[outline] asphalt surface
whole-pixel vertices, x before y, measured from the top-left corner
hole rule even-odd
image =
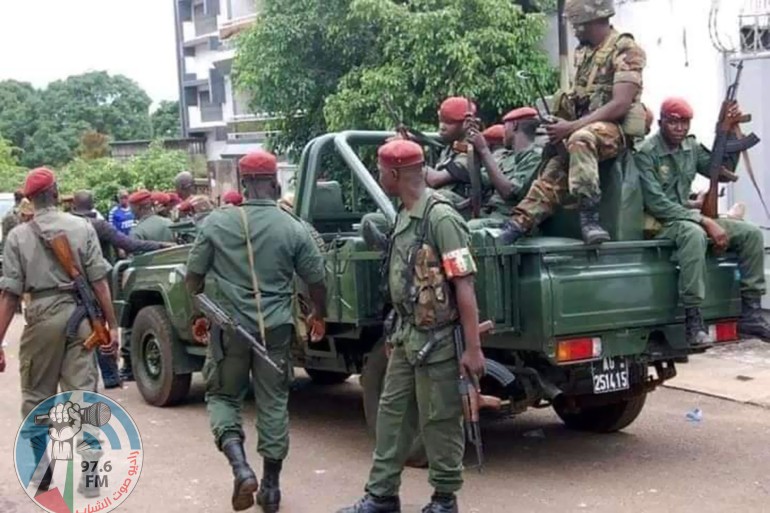
[[[487,463],[482,475],[469,469],[461,496],[461,512],[612,512],[625,511],[688,512],[769,511],[770,505],[770,410],[681,391],[661,389],[651,395],[639,420],[621,433],[609,435],[589,435],[567,431],[550,410],[534,411],[514,419],[493,422],[484,427]],[[335,387],[319,387],[300,376],[291,399],[291,452],[281,481],[284,494],[283,513],[331,513],[359,498],[369,470],[372,442],[366,433],[357,379]],[[118,512],[230,512],[231,475],[225,459],[214,448],[209,430],[201,383],[197,380],[187,404],[163,410],[147,406],[133,384],[107,394],[124,405],[139,427],[145,450],[144,465],[137,488]],[[0,376],[0,472],[0,513],[38,512],[20,488],[13,465],[12,448],[20,422],[18,365],[14,332],[9,337],[9,369]],[[418,513],[431,493],[424,470],[408,469],[404,474],[402,496],[405,513]],[[248,452],[256,470],[262,467],[255,453],[254,406],[245,407]],[[704,420],[694,423],[686,420],[686,412],[700,407]],[[465,463],[474,463],[470,450]]]

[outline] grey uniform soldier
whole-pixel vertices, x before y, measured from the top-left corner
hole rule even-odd
[[[284,362],[284,376],[277,375],[262,359],[253,356],[248,342],[214,330],[208,343],[209,351],[204,369],[207,388],[206,397],[212,430],[217,446],[228,457],[235,478],[231,505],[237,512],[252,507],[257,489],[257,501],[265,512],[277,512],[280,502],[279,476],[288,450],[288,401],[291,366],[291,342],[294,337],[292,298],[295,273],[308,284],[313,308],[309,321],[312,341],[323,339],[325,332],[325,269],[323,257],[310,234],[296,218],[276,206],[279,191],[276,157],[259,150],[241,159],[240,168],[247,199],[241,207],[229,207],[215,210],[201,224],[187,264],[187,287],[190,293],[197,294],[205,288],[207,294],[249,331],[264,339],[270,357],[276,362]],[[258,451],[264,462],[263,478],[258,488],[256,477],[246,459],[243,446],[244,435],[240,410],[251,380],[253,384],[257,413]],[[206,339],[206,320],[197,320],[194,332],[199,340]]]
[[[38,168],[28,174],[23,192],[35,205],[35,217],[33,221],[19,225],[8,235],[4,256],[3,276],[0,281],[0,339],[4,338],[21,295],[29,294],[31,299],[26,311],[26,324],[21,337],[19,352],[22,404],[21,413],[25,417],[41,402],[57,393],[57,386],[62,392],[77,390],[96,392],[98,377],[95,355],[83,345],[91,330],[88,320],[84,319],[74,337],[67,338],[66,327],[76,309],[76,299],[70,278],[42,239],[63,233],[67,237],[75,263],[90,283],[109,328],[111,343],[109,347],[100,347],[100,351],[114,358],[117,342],[117,327],[108,284],[109,265],[102,255],[96,233],[88,221],[57,210],[58,194],[54,172],[45,168]],[[81,479],[78,491],[89,496],[98,495],[98,490]],[[5,367],[3,351],[0,347],[0,373]],[[42,480],[50,482],[50,473]],[[44,447],[32,449],[44,451]]]

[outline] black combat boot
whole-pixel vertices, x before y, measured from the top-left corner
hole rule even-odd
[[[368,248],[372,250],[385,251],[388,245],[388,237],[381,231],[379,229],[373,221],[367,218],[362,220],[362,236]]]
[[[738,329],[739,333],[742,338],[756,338],[766,342],[770,342],[770,323],[766,320],[762,311],[760,297],[755,297],[743,296],[742,301],[742,315],[738,323]]]
[[[263,476],[257,496],[257,502],[265,513],[274,513],[278,511],[280,506],[281,496],[279,485],[279,478],[282,467],[282,460],[263,459]]]
[[[435,492],[431,499],[431,502],[422,509],[422,513],[458,513],[458,507],[456,497],[454,494],[450,493],[447,494]]]
[[[498,237],[498,242],[505,245],[512,245],[518,240],[526,235],[526,230],[513,221],[507,221],[502,228],[502,233]]]
[[[378,497],[367,493],[365,496],[352,506],[338,510],[337,513],[401,513],[400,500],[398,496],[384,497]]]
[[[131,364],[128,361],[124,360],[124,364],[120,370],[119,380],[123,382],[131,382],[135,381],[135,380]]]
[[[686,340],[691,349],[704,350],[714,345],[714,341],[710,336],[706,328],[699,308],[685,308],[686,318],[685,322],[686,334]]]
[[[581,198],[579,202],[579,213],[582,236],[584,241],[587,245],[601,244],[610,240],[608,232],[601,227],[600,223],[600,219],[598,207],[599,201],[586,198]]]
[[[223,442],[222,450],[228,459],[233,471],[234,479],[234,485],[232,499],[232,506],[235,511],[241,511],[251,508],[254,504],[254,494],[258,488],[258,482],[254,472],[247,462],[243,446],[243,442],[238,438],[230,438]]]

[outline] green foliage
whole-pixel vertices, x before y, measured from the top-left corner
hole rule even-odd
[[[157,108],[151,115],[151,120],[153,135],[154,138],[179,138],[181,135],[181,119],[178,101],[162,101]]]
[[[0,192],[10,192],[14,191],[20,187],[25,177],[25,170],[19,166],[15,154],[17,150],[12,145],[9,141],[0,138]]]
[[[12,81],[0,82],[0,134],[22,150],[21,163],[28,168],[43,165],[59,167],[71,160],[77,151],[83,133],[91,130],[104,134],[115,140],[149,139],[151,135],[149,109],[151,101],[148,95],[133,81],[122,75],[111,76],[105,72],[90,72],[51,83],[46,89],[37,91],[28,84]]]
[[[100,158],[104,158],[108,156],[110,152],[108,136],[92,130],[88,130],[82,134],[79,147],[78,148],[78,156],[86,160],[92,160]]]
[[[478,101],[484,121],[493,122],[508,109],[534,101],[536,96],[532,84],[518,79],[516,73],[523,69],[538,76],[548,89],[555,85],[555,75],[541,46],[546,24],[542,14],[527,14],[510,0],[413,0],[409,2],[386,0],[265,0],[265,8],[254,28],[240,37],[235,69],[236,85],[253,95],[253,110],[274,113],[281,117],[281,135],[271,142],[279,149],[299,151],[310,138],[326,131],[351,128],[368,129],[393,128],[394,121],[383,104],[383,97],[390,97],[402,113],[405,122],[424,128],[436,126],[436,107],[444,97],[455,94],[468,95]]]
[[[154,141],[147,152],[126,160],[103,158],[92,160],[77,158],[57,174],[61,194],[70,194],[83,189],[90,189],[94,194],[97,209],[105,213],[109,210],[119,189],[134,190],[144,188],[151,190],[169,190],[173,188],[173,180],[176,175],[187,168],[188,164],[187,154],[183,152],[165,150],[161,141]]]

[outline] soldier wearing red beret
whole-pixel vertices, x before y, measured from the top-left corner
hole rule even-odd
[[[713,342],[702,316],[701,308],[706,292],[706,253],[710,240],[717,251],[731,250],[738,255],[741,282],[742,314],[738,324],[739,333],[745,338],[757,338],[770,343],[770,324],[764,319],[761,308],[761,299],[766,291],[764,268],[764,241],[760,229],[744,221],[724,218],[712,219],[700,213],[700,205],[690,205],[689,200],[692,184],[697,174],[709,177],[711,155],[708,149],[699,143],[694,135],[689,135],[690,123],[695,113],[687,101],[681,98],[668,98],[661,106],[659,132],[644,142],[634,156],[640,172],[646,214],[646,235],[671,240],[677,245],[676,258],[680,266],[679,297],[685,308],[687,340],[693,348],[709,347]],[[729,110],[727,118],[738,122],[742,114],[736,103]],[[723,165],[731,171],[735,169],[737,158],[727,154]]]
[[[401,200],[402,205],[395,223],[397,227],[391,239],[388,279],[391,299],[399,318],[389,340],[392,348],[378,414],[377,439],[373,464],[365,489],[367,494],[355,505],[342,509],[337,513],[372,513],[400,511],[399,487],[404,464],[411,446],[402,442],[421,435],[426,447],[429,463],[429,481],[435,491],[423,512],[457,511],[456,492],[461,488],[464,435],[458,406],[461,400],[456,378],[459,366],[467,376],[484,374],[484,358],[479,340],[477,304],[474,287],[475,264],[470,251],[469,229],[462,217],[442,195],[426,187],[422,147],[412,141],[394,140],[380,147],[378,153],[380,183],[384,192]],[[458,363],[451,336],[455,329],[462,329],[467,347]],[[437,342],[419,366],[416,361],[417,355],[432,338]],[[415,411],[432,413],[416,419]]]
[[[243,202],[243,196],[238,191],[230,190],[225,193],[222,198],[223,202],[228,205],[240,206]]]
[[[153,199],[153,193],[143,189],[134,192],[129,197],[129,203],[136,219],[136,224],[132,229],[130,235],[134,238],[141,240],[147,240],[160,242],[175,243],[175,238],[170,228],[172,224],[170,219],[162,217],[155,212],[156,204]],[[163,199],[156,192],[155,201]]]
[[[439,109],[439,136],[445,145],[435,169],[427,169],[426,180],[430,187],[440,190],[468,219],[471,215],[470,204],[467,200],[470,195],[470,176],[468,166],[468,144],[472,145],[475,150],[481,166],[488,169],[497,165],[487,142],[478,128],[476,118],[477,106],[464,97],[450,97],[443,101]]]
[[[501,150],[504,146],[505,128],[503,124],[496,124],[485,129],[482,133],[490,149],[494,155]]]
[[[258,338],[263,340],[273,361],[284,362],[284,376],[279,376],[254,354],[245,340],[217,331],[206,339],[206,320],[196,320],[195,336],[210,348],[204,369],[207,382],[206,399],[216,446],[227,456],[235,478],[231,505],[237,511],[250,508],[256,499],[264,511],[278,512],[281,498],[279,479],[283,461],[288,453],[288,402],[291,366],[291,345],[295,331],[291,292],[296,274],[308,284],[313,310],[309,318],[312,343],[325,337],[326,296],[324,259],[310,234],[297,218],[276,206],[281,191],[277,176],[277,157],[265,151],[257,151],[244,156],[239,163],[242,188],[246,191],[246,199],[241,206],[213,210],[201,225],[187,261],[186,287],[191,294],[202,293],[207,276],[218,285],[219,294],[227,300],[220,305]],[[245,455],[240,403],[251,380],[253,384],[257,413],[258,451],[263,459],[263,478],[259,485]]]
[[[522,107],[508,112],[503,118],[503,133],[504,149],[495,155],[498,167],[488,169],[487,173],[494,190],[493,194],[485,201],[482,211],[483,219],[470,221],[469,225],[474,228],[502,226],[510,215],[514,207],[524,198],[536,176],[536,172],[540,163],[542,152],[534,143],[536,131],[540,123],[537,111],[530,107]]]
[[[153,205],[154,210],[156,214],[162,217],[166,218],[170,218],[170,198],[168,194],[164,192],[160,191],[153,191],[151,194],[151,198]]]
[[[90,223],[84,219],[59,211],[57,207],[59,195],[54,172],[46,168],[37,168],[28,173],[24,187],[24,195],[33,203],[35,212],[34,220],[17,226],[8,235],[3,256],[3,275],[0,281],[0,340],[4,337],[22,295],[29,294],[27,322],[22,333],[18,355],[20,367],[22,403],[21,411],[23,418],[46,399],[62,391],[97,391],[98,373],[93,352],[85,347],[84,342],[91,333],[84,322],[75,336],[67,335],[67,326],[78,308],[76,296],[72,291],[72,279],[47,246],[50,238],[55,235],[64,234],[68,240],[75,265],[88,281],[109,329],[111,345],[97,349],[114,360],[117,347],[117,326],[109,286],[109,265],[103,257],[97,235]],[[87,493],[95,492],[94,485],[81,478],[80,487]],[[38,461],[45,456],[45,443],[38,447],[33,446]],[[5,356],[0,345],[0,372],[5,370]],[[46,483],[35,483],[35,488],[44,487]]]

